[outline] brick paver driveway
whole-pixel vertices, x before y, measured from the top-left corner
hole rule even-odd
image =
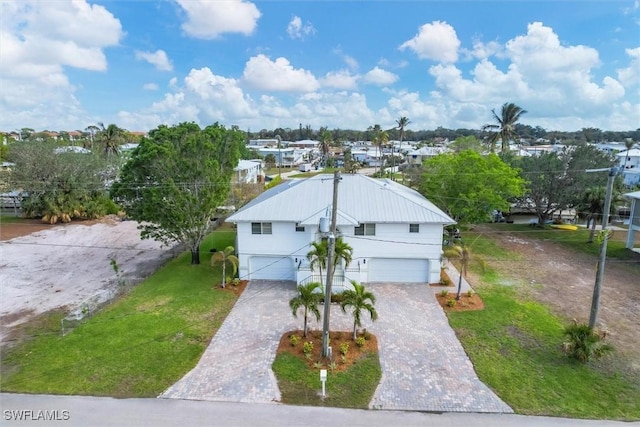
[[[371,284],[369,287],[377,297],[378,321],[372,324],[367,318],[363,325],[378,337],[382,370],[382,380],[370,405],[370,408],[460,412],[513,412],[492,391],[479,381],[467,356],[451,328],[431,289],[425,284]],[[290,282],[254,281],[249,284],[207,349],[196,367],[160,396],[166,398],[264,403],[280,400],[280,394],[271,367],[280,338],[285,331],[301,328],[302,319],[293,319],[287,302],[295,295],[295,285]],[[334,306],[331,311],[331,330],[350,330],[353,321]],[[321,329],[321,323],[311,322],[311,328]]]

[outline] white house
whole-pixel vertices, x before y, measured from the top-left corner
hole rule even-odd
[[[633,185],[640,184],[640,149],[634,148],[627,151],[626,149],[616,154],[618,161],[618,165],[622,168],[622,172],[625,185]]]
[[[626,248],[640,252],[640,249],[634,249],[635,243],[635,237],[636,233],[640,233],[640,191],[624,194],[625,197],[631,201],[630,217]]]
[[[410,165],[422,165],[423,161],[428,158],[436,156],[443,153],[447,152],[448,150],[442,147],[432,147],[426,146],[415,150],[409,151],[406,156],[407,160]]]
[[[440,280],[443,226],[455,223],[452,219],[428,200],[414,190],[387,179],[375,179],[359,174],[343,175],[338,187],[337,218],[338,235],[353,248],[353,260],[347,269],[342,264],[336,268],[334,288],[337,292],[351,279],[361,282],[435,283]],[[303,283],[311,281],[322,281],[318,271],[312,272],[306,256],[311,249],[311,243],[322,240],[319,225],[322,218],[330,219],[332,208],[333,176],[325,174],[306,179],[287,181],[265,192],[226,219],[238,225],[236,246],[239,259],[239,274],[241,278],[254,279],[287,280]]]
[[[250,160],[246,160],[240,159],[238,165],[234,170],[234,177],[236,182],[243,183],[257,183],[259,180],[259,176],[263,174],[262,163],[262,159]]]

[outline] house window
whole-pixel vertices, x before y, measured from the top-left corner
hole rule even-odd
[[[375,224],[368,223],[364,223],[354,229],[354,234],[357,236],[371,235],[375,235]]]
[[[296,224],[295,229],[296,232],[305,232],[305,227],[298,224]]]
[[[252,234],[272,234],[272,224],[270,223],[261,223],[257,222],[255,223],[251,223],[252,230]]]
[[[419,233],[419,224],[409,224],[409,232],[412,233]]]

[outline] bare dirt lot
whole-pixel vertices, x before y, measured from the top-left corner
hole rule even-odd
[[[509,233],[507,228],[500,232],[486,226],[479,226],[474,231],[485,232],[498,241],[498,245],[518,255],[520,259],[514,262],[490,262],[503,276],[513,280],[513,283],[524,283],[525,292],[535,299],[544,303],[557,313],[569,320],[574,319],[580,322],[588,322],[596,272],[597,258],[592,255],[578,253],[557,243],[532,237],[526,233]],[[632,259],[623,261],[612,259],[607,260],[600,302],[599,325],[609,331],[609,339],[616,349],[627,357],[633,370],[640,379],[640,255],[636,254]],[[622,238],[626,231],[617,231],[613,238]]]
[[[56,309],[72,310],[91,297],[112,295],[121,282],[130,285],[138,282],[152,273],[175,253],[175,249],[164,247],[154,240],[141,240],[136,221],[121,221],[114,217],[109,217],[99,221],[83,222],[52,226],[32,221],[21,221],[17,223],[3,223],[0,227],[0,342],[4,341],[11,329],[32,319],[37,315]],[[114,260],[121,271],[117,277],[110,261]]]

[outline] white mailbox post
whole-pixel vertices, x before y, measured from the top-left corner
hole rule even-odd
[[[325,369],[321,369],[320,372],[320,378],[322,385],[322,396],[324,399],[325,395],[325,385],[327,377],[327,370]]]

